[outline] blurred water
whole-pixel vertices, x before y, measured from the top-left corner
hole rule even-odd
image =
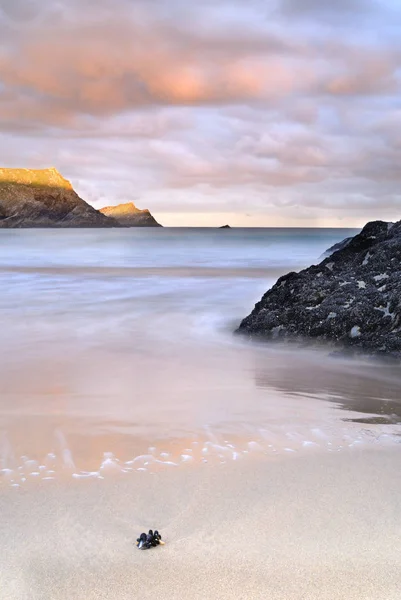
[[[398,430],[401,381],[395,368],[331,359],[328,351],[287,349],[266,345],[252,345],[232,335],[232,331],[279,275],[314,263],[329,246],[354,233],[350,230],[328,229],[219,229],[156,229],[96,230],[13,230],[0,232],[0,313],[2,340],[0,351],[0,468],[16,486],[32,472],[50,479],[62,467],[79,475],[85,470],[98,475],[106,468],[117,469],[117,455],[128,470],[152,468],[162,463],[219,460],[256,451],[298,451],[309,447],[341,448],[355,443],[393,441]]]
[[[49,267],[53,266],[76,267],[90,266],[95,267],[187,267],[206,266],[215,268],[268,267],[278,266],[285,268],[306,264],[317,257],[330,245],[356,232],[348,229],[265,229],[244,229],[238,228],[229,230],[197,228],[164,228],[160,229],[138,228],[140,229],[82,230],[7,230],[0,232],[1,265]]]

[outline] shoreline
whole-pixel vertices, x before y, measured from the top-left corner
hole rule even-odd
[[[392,424],[388,422],[377,430],[375,420],[363,427],[349,419],[343,422],[324,426],[310,423],[309,427],[280,427],[260,428],[251,435],[225,435],[216,437],[209,431],[207,437],[159,439],[152,445],[129,435],[125,437],[118,434],[104,438],[76,439],[76,445],[71,446],[60,430],[54,432],[59,448],[56,454],[53,450],[39,460],[34,456],[22,456],[16,459],[8,439],[3,437],[3,452],[0,458],[0,491],[7,487],[18,489],[37,489],[40,485],[51,486],[75,480],[100,480],[117,481],[132,478],[136,482],[146,482],[149,476],[175,470],[188,472],[199,469],[206,470],[240,463],[252,470],[254,464],[272,464],[301,459],[316,459],[334,455],[353,458],[357,452],[376,453],[401,450],[400,426],[398,422]],[[112,448],[120,448],[120,453],[104,452],[102,448],[107,447],[106,438]],[[83,458],[86,443],[92,454]],[[81,460],[76,461],[76,455],[81,456]]]

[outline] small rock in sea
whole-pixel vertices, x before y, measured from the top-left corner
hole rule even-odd
[[[149,549],[158,545],[165,545],[161,538],[161,535],[156,529],[153,533],[153,530],[149,530],[148,534],[142,532],[137,541],[137,545],[138,549]]]

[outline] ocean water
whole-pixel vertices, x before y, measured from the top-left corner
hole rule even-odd
[[[145,477],[162,469],[187,468],[192,464],[224,463],[264,456],[267,460],[310,452],[346,452],[358,448],[379,447],[398,444],[401,438],[401,378],[397,367],[364,360],[333,357],[330,349],[250,343],[232,332],[280,275],[316,263],[328,247],[355,232],[351,230],[329,229],[162,229],[90,230],[13,230],[0,232],[0,286],[0,486],[51,485],[51,481],[65,478]]]

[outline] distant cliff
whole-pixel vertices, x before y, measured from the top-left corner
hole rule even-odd
[[[62,228],[87,227],[119,227],[118,223],[113,219],[102,214],[79,197],[73,189],[71,184],[54,168],[38,170],[0,168],[0,228],[9,228],[52,227]]]
[[[130,203],[121,204],[114,206],[108,206],[100,209],[100,212],[108,217],[112,217],[122,225],[128,227],[162,227],[154,218],[151,214],[148,209],[138,209],[132,202]]]

